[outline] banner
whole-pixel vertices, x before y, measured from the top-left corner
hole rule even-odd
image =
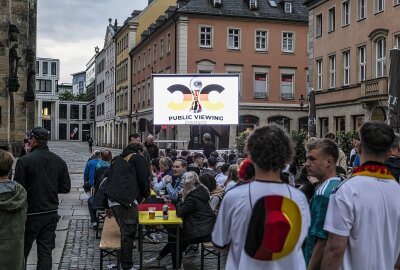
[[[198,74],[194,75],[153,75],[154,118],[154,124],[159,125],[171,124],[176,125],[223,125],[238,124],[239,92],[239,75],[228,74],[218,75],[209,74],[205,75]]]
[[[400,125],[399,116],[399,108],[400,88],[400,49],[391,49],[390,54],[390,67],[389,76],[388,99],[388,124],[397,132],[399,132]]]

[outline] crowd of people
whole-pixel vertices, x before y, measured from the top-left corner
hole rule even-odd
[[[172,268],[182,268],[182,257],[197,254],[200,243],[212,242],[216,251],[227,254],[226,269],[400,269],[400,188],[399,183],[400,165],[400,136],[383,122],[365,122],[359,131],[359,136],[352,139],[354,148],[348,157],[338,146],[333,135],[328,133],[323,139],[309,138],[305,145],[307,160],[297,176],[291,166],[295,152],[292,140],[282,128],[274,124],[253,129],[246,142],[246,156],[220,154],[212,143],[210,134],[203,134],[204,152],[179,151],[169,148],[161,151],[154,142],[154,137],[149,135],[143,144],[138,134],[129,135],[129,145],[118,155],[113,157],[110,150],[94,151],[84,170],[84,188],[89,194],[88,205],[92,228],[96,229],[96,211],[103,208],[108,217],[114,216],[121,230],[121,245],[120,260],[122,269],[134,269],[133,253],[138,221],[138,204],[158,201],[175,204],[177,216],[182,218],[180,246],[176,248],[175,228],[165,226],[168,242],[156,256],[146,259],[144,263],[160,265],[162,259],[171,254]],[[9,153],[0,149],[0,226],[8,232],[0,231],[0,251],[6,246],[15,246],[15,256],[0,256],[0,265],[10,265],[7,269],[21,269],[35,239],[38,245],[38,269],[51,269],[51,251],[54,247],[54,233],[57,222],[58,194],[69,192],[71,184],[65,162],[47,149],[48,132],[42,128],[34,128],[29,135],[30,152],[18,160],[13,181],[9,175],[14,157]],[[145,239],[158,243],[162,237],[155,226],[145,226]],[[157,198],[150,198],[150,189],[156,193]],[[15,257],[20,264],[15,264]]]

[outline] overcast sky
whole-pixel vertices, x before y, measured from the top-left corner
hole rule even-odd
[[[72,77],[70,74],[85,70],[86,64],[94,54],[94,49],[97,45],[102,50],[104,43],[104,39],[109,18],[117,19],[119,25],[125,21],[130,15],[133,10],[143,10],[146,6],[149,0],[38,0],[38,15],[37,53],[37,57],[44,57],[60,59],[60,83],[72,83]]]

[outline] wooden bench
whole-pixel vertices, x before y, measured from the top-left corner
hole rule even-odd
[[[121,242],[121,238],[120,229],[114,217],[111,218],[105,218],[99,246],[100,252],[100,270],[104,269],[103,268],[103,258],[109,255],[117,257],[117,269],[120,269],[120,256]]]
[[[203,270],[204,268],[204,261],[205,257],[209,257],[209,255],[212,255],[217,256],[218,266],[217,264],[217,269],[220,270],[220,264],[221,256],[220,252],[216,251],[214,248],[213,244],[210,242],[203,242],[205,243],[201,243],[201,268],[199,269]]]

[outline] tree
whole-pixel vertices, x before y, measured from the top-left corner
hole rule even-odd
[[[290,135],[295,146],[295,156],[293,162],[297,169],[298,168],[302,167],[305,162],[305,158],[306,154],[305,144],[307,139],[307,131],[306,131],[302,129],[300,131],[294,130],[290,131]]]
[[[75,95],[71,92],[66,91],[64,92],[59,94],[59,99],[63,101],[74,101],[75,99]]]
[[[353,147],[352,142],[351,144],[351,139],[355,137],[358,137],[358,132],[356,131],[344,133],[343,131],[339,132],[340,131],[336,132],[336,136],[338,144],[338,145],[343,151],[346,155],[348,158],[350,155],[350,153]]]
[[[76,95],[75,98],[76,101],[89,101],[88,98],[87,94],[86,93],[83,93]]]
[[[250,132],[251,131],[246,131],[239,133],[239,134],[234,140],[234,145],[233,145],[236,151],[239,156],[245,156],[245,143],[248,136]]]

